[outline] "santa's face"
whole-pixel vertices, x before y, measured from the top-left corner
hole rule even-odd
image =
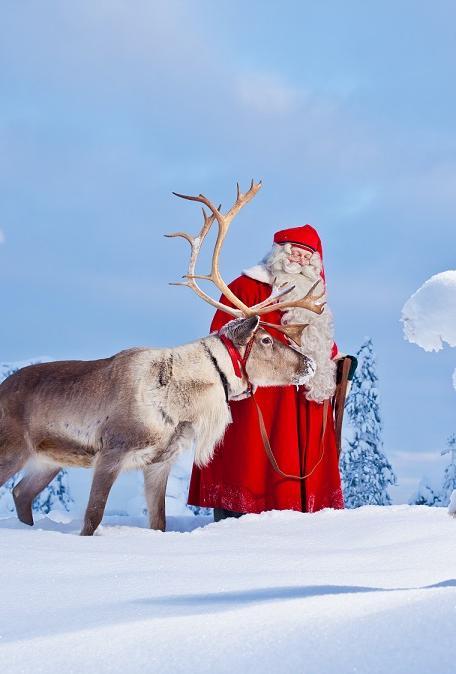
[[[302,266],[308,265],[312,256],[312,252],[303,248],[296,246],[292,246],[289,254],[288,255],[288,260],[290,263],[294,263],[298,264]]]
[[[318,280],[321,274],[322,269],[321,258],[317,252],[313,253],[309,250],[298,245],[294,245],[290,243],[282,245],[274,244],[273,248],[269,255],[264,258],[263,262],[268,269],[272,272],[273,276],[282,273],[288,274],[293,276],[293,283],[295,283],[295,277],[303,277],[309,280]]]
[[[283,258],[282,265],[283,271],[290,274],[298,274],[303,273],[303,267],[307,267],[310,263],[312,252],[297,246],[291,246],[289,251],[286,252],[286,256]]]

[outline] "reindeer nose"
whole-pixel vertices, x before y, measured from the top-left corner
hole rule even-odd
[[[304,366],[298,374],[296,378],[296,383],[300,385],[306,384],[315,374],[316,370],[316,365],[314,360],[309,357],[305,357],[305,361]]]

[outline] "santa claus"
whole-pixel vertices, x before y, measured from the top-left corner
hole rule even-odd
[[[344,508],[332,411],[330,401],[335,389],[335,360],[337,349],[333,337],[332,315],[326,303],[325,311],[321,314],[298,308],[268,313],[268,322],[279,325],[302,323],[307,324],[301,338],[301,350],[315,361],[315,375],[306,385],[258,389],[254,396],[262,412],[265,427],[276,462],[275,468],[266,454],[259,426],[255,401],[250,397],[230,403],[233,422],[229,427],[210,464],[203,468],[193,467],[189,493],[189,504],[214,508],[215,519],[274,509],[291,509],[310,513],[326,507]],[[286,299],[297,299],[304,296],[316,283],[315,293],[321,295],[320,302],[326,302],[326,290],[321,241],[316,229],[308,225],[279,231],[275,234],[273,248],[260,264],[246,270],[228,287],[248,306],[263,302],[274,290],[279,291],[285,284],[295,286]],[[233,317],[218,309],[211,324],[211,331],[217,331]],[[274,337],[287,341],[282,333],[275,331]],[[223,296],[222,303],[232,306]]]

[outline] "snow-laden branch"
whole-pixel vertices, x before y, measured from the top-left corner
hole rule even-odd
[[[456,271],[447,271],[434,275],[429,279],[408,299],[403,308],[401,320],[403,324],[405,338],[409,341],[418,345],[427,351],[438,351],[442,349],[445,342],[450,346],[456,346]]]
[[[440,351],[446,342],[450,347],[456,347],[456,271],[451,270],[434,275],[429,279],[408,299],[403,308],[401,319],[403,326],[405,339],[420,346],[427,351]],[[456,517],[456,489],[451,495],[448,513]],[[456,369],[452,378],[454,388],[456,389]]]

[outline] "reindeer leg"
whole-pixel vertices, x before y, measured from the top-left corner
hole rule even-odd
[[[83,527],[81,531],[81,536],[90,536],[94,533],[101,521],[103,516],[108,496],[113,484],[119,473],[121,468],[121,462],[119,459],[113,460],[112,456],[100,456],[95,468],[88,504],[85,514]]]
[[[32,466],[18,484],[13,488],[13,497],[18,517],[20,521],[31,526],[34,524],[32,512],[32,504],[35,497],[51,482],[61,469],[60,467],[41,464],[42,465]]]
[[[16,454],[12,456],[0,457],[0,486],[7,482],[10,478],[22,468],[28,459],[29,457],[22,454]]]
[[[149,517],[149,525],[151,529],[166,531],[165,502],[165,498],[167,482],[171,466],[170,462],[155,464],[147,466],[143,469],[145,490],[146,499]]]
[[[176,427],[167,445],[162,451],[158,452],[155,458],[156,462],[145,467],[143,471],[144,475],[146,501],[148,507],[150,528],[165,531],[166,527],[165,506],[165,499],[167,482],[172,463],[177,454],[182,450],[189,447],[194,437],[193,425],[189,422],[180,422]]]
[[[26,449],[26,442],[22,434],[3,427],[0,430],[0,486],[5,483],[27,463],[31,455],[31,451]]]

